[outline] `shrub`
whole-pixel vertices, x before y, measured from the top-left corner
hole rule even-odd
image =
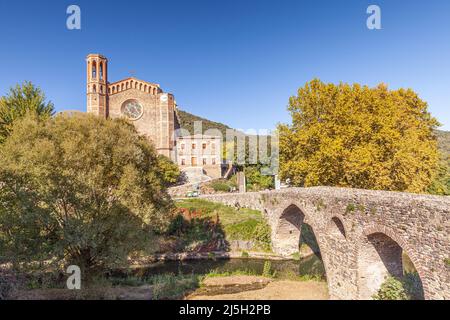
[[[373,297],[374,300],[408,300],[408,296],[402,282],[398,279],[394,277],[389,276],[381,286],[377,293]]]
[[[389,276],[381,286],[377,293],[372,297],[376,300],[424,300],[423,289],[421,281],[418,273],[414,272],[415,273],[407,273],[400,278]]]
[[[231,188],[230,184],[223,180],[216,180],[211,183],[211,186],[215,192],[229,192]]]

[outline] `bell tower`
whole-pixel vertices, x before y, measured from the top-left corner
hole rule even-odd
[[[107,79],[108,71],[108,60],[103,56],[99,54],[89,54],[86,59],[87,63],[87,112],[107,118],[108,114],[108,83]]]

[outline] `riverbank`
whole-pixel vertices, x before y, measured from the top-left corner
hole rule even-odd
[[[274,253],[254,251],[211,251],[209,252],[191,252],[169,253],[156,254],[138,258],[130,259],[131,267],[135,268],[144,267],[155,262],[170,261],[178,261],[201,260],[208,260],[221,259],[225,260],[230,259],[242,259],[246,258],[251,259],[278,261],[282,261],[299,260],[294,258],[274,254]],[[315,254],[311,251],[301,257],[302,259],[309,258]]]
[[[328,300],[327,282],[315,281],[274,280],[262,277],[236,275],[238,276],[232,276],[212,278],[212,282],[206,279],[196,288],[187,289],[187,295],[184,297],[178,297],[175,299],[196,300]],[[152,300],[160,298],[165,299],[170,297],[159,296],[155,295],[156,285],[143,285],[138,287],[126,286],[108,287],[84,289],[80,291],[63,289],[43,289],[25,290],[18,292],[15,299],[20,300]]]
[[[186,297],[187,300],[328,300],[329,296],[326,282],[318,281],[304,281],[282,280],[271,280],[263,277],[241,276],[231,276],[227,277],[222,277],[214,278],[212,283],[206,280],[203,287],[195,291]],[[232,286],[237,286],[242,288],[247,285],[248,290],[242,290],[239,292],[232,292],[237,290]],[[251,289],[252,285],[260,286],[260,288]],[[208,290],[218,294],[203,294],[208,293]]]

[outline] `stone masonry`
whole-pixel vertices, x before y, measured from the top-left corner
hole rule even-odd
[[[447,262],[450,257],[450,197],[445,197],[392,192],[324,187],[294,188],[255,193],[226,194],[202,196],[204,199],[237,207],[245,207],[262,210],[272,229],[272,247],[276,253],[288,256],[298,251],[301,225],[306,222],[314,231],[325,267],[330,297],[334,299],[370,299],[380,286],[388,274],[397,276],[402,274],[402,252],[405,252],[413,263],[421,279],[425,299],[450,300],[450,267]]]

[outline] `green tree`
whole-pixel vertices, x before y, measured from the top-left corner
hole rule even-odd
[[[425,192],[436,175],[439,156],[437,148],[436,136],[432,130],[440,124],[427,112],[427,104],[419,98],[417,94],[409,89],[390,90],[383,84],[373,88],[356,84],[350,85],[342,83],[338,85],[324,83],[315,79],[298,90],[298,95],[290,98],[288,109],[292,117],[292,125],[279,125],[280,143],[280,176],[284,179],[290,178],[292,184],[298,186],[314,186],[321,185],[415,192]]]
[[[169,215],[173,205],[166,191],[165,164],[161,165],[160,159],[147,139],[138,135],[133,126],[124,120],[107,120],[90,115],[81,114],[73,116],[59,115],[46,121],[33,116],[27,116],[13,124],[9,138],[0,147],[0,157],[2,165],[0,169],[0,235],[3,245],[2,255],[17,266],[25,267],[51,261],[58,265],[77,264],[83,269],[85,279],[104,269],[124,264],[130,254],[145,249],[151,234],[165,230],[169,222]]]
[[[259,191],[274,188],[274,176],[264,175],[261,173],[261,169],[262,165],[260,164],[258,165],[249,165],[245,166],[244,171],[246,178],[246,183],[248,191]]]
[[[177,164],[176,164],[171,160],[165,156],[163,155],[159,155],[158,158],[159,165],[163,175],[163,184],[167,187],[173,186],[174,185],[179,182],[182,178],[181,172]]]
[[[45,96],[41,90],[30,82],[24,82],[21,86],[17,85],[13,88],[11,88],[8,94],[4,97],[0,97],[0,143],[4,142],[10,132],[13,122],[29,113],[35,114],[40,117],[47,118],[51,117],[54,113],[54,105],[50,102],[46,102]]]

